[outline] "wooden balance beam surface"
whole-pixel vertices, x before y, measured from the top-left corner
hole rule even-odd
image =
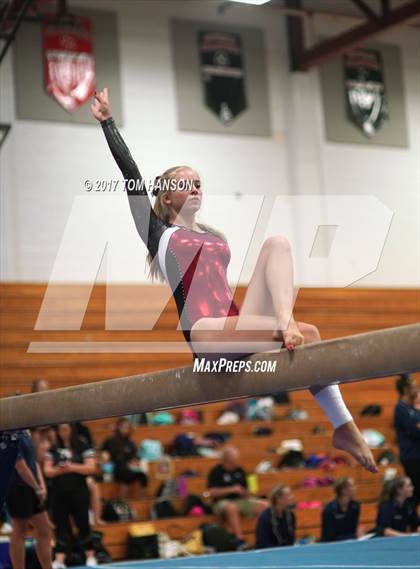
[[[252,364],[256,362],[276,362],[276,372],[243,371],[236,373],[196,372],[190,366],[52,390],[44,392],[0,399],[0,431],[76,421],[83,421],[179,407],[225,400],[259,396],[263,394],[304,389],[308,387],[358,381],[420,370],[420,323],[298,346],[292,353],[285,349],[255,354],[235,363]]]

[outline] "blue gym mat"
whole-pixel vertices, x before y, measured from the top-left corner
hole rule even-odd
[[[407,535],[406,537],[390,538],[376,538],[371,540],[361,541],[354,540],[327,544],[319,544],[289,547],[234,553],[187,557],[168,560],[139,561],[121,562],[100,566],[109,568],[146,569],[224,569],[325,569],[420,569],[420,535]]]

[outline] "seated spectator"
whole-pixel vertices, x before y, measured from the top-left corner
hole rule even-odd
[[[44,463],[44,471],[46,476],[52,479],[52,505],[53,519],[56,529],[56,537],[55,558],[53,564],[53,569],[63,569],[65,565],[65,556],[72,539],[72,533],[71,526],[73,521],[77,529],[82,546],[86,554],[86,566],[97,566],[97,561],[94,554],[92,536],[89,520],[89,506],[90,498],[86,478],[95,473],[96,468],[93,449],[89,448],[84,441],[78,438],[76,428],[68,423],[57,425],[57,444],[46,453]]]
[[[244,544],[243,535],[241,524],[241,516],[251,517],[257,515],[263,511],[268,505],[267,501],[256,498],[250,498],[245,471],[239,465],[239,452],[235,447],[229,446],[224,449],[222,454],[221,463],[212,468],[208,477],[208,490],[203,494],[213,500],[213,510],[216,515],[222,517],[226,522],[231,532]]]
[[[417,406],[417,401],[419,394],[419,388],[415,381],[411,378],[409,374],[402,374],[395,384],[400,397],[394,411],[394,424],[397,436],[400,453],[400,461],[404,468],[406,474],[411,480],[414,486],[414,491],[413,500],[417,506],[420,501],[420,411]]]
[[[103,457],[105,461],[111,460],[114,464],[114,479],[121,483],[121,498],[126,498],[128,494],[128,489],[131,484],[138,482],[142,490],[147,487],[148,481],[147,475],[140,469],[140,462],[137,456],[137,446],[131,438],[131,426],[128,420],[123,416],[116,423],[114,436],[107,438],[102,445]]]
[[[358,528],[360,512],[360,503],[355,500],[356,490],[356,486],[353,478],[343,477],[335,481],[334,488],[337,497],[327,504],[322,513],[322,532],[321,541],[326,542],[336,541],[348,539],[354,539],[359,536]]]
[[[277,485],[273,490],[271,494],[271,506],[262,512],[259,517],[256,530],[256,549],[282,546],[293,545],[295,541],[296,520],[295,515],[291,510],[294,499],[291,489],[287,486],[281,485]]]
[[[377,518],[377,534],[381,536],[401,536],[406,534],[407,530],[420,533],[420,521],[418,516],[412,499],[413,493],[413,486],[409,477],[398,477],[393,480],[386,482],[381,495]]]

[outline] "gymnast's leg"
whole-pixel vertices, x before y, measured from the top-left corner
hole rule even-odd
[[[317,329],[314,325],[294,321],[293,314],[294,296],[292,263],[290,245],[284,237],[275,237],[266,241],[260,254],[242,306],[239,317],[217,318],[204,318],[195,323],[191,331],[191,342],[202,342],[201,348],[195,351],[206,353],[206,341],[210,347],[212,342],[245,342],[248,353],[278,349],[278,342],[297,344],[322,341]],[[337,448],[347,451],[363,466],[371,471],[376,471],[373,455],[355,424],[343,400],[338,386],[329,386],[321,389],[312,387],[311,391],[331,422],[334,428],[333,444]],[[251,350],[253,341],[256,349]]]
[[[269,310],[275,317],[286,345],[290,342],[294,343],[297,329],[302,334],[304,343],[317,342],[321,341],[321,337],[317,328],[313,325],[295,321],[293,315],[293,308],[296,295],[293,284],[293,263],[291,247],[289,242],[284,236],[275,236],[266,240],[262,248],[241,309],[241,314],[267,314]],[[326,414],[335,430],[333,439],[333,443],[335,447],[349,452],[363,466],[369,470],[376,471],[375,463],[372,454],[355,423],[343,399],[338,385],[321,388],[313,387],[310,391]],[[274,338],[281,336],[275,333]],[[298,343],[302,343],[298,336]]]

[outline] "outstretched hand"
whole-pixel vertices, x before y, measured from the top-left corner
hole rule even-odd
[[[109,102],[108,95],[108,89],[105,87],[103,91],[99,92],[99,93],[95,91],[95,100],[91,107],[91,111],[94,116],[98,121],[102,121],[112,117],[112,114]]]

